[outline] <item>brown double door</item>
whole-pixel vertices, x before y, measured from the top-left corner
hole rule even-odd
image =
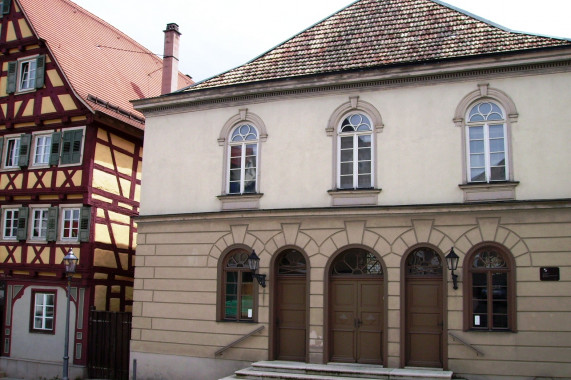
[[[276,359],[280,360],[299,361],[305,361],[306,359],[306,298],[306,281],[305,276],[278,276],[277,287],[277,301],[275,325],[276,325],[276,340],[275,344],[276,350]]]
[[[351,362],[375,364],[382,364],[383,318],[383,282],[376,279],[336,278],[332,277],[330,285],[330,353],[331,362]]]
[[[406,365],[409,366],[443,368],[443,313],[442,278],[408,278],[406,283]]]

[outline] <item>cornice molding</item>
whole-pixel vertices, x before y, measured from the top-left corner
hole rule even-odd
[[[166,96],[137,100],[133,101],[134,108],[148,116],[166,115],[192,111],[251,104],[290,98],[321,96],[325,93],[340,91],[352,91],[375,90],[409,86],[417,86],[424,83],[438,83],[462,80],[471,80],[483,78],[509,77],[539,74],[547,74],[571,71],[571,53],[566,49],[535,54],[531,53],[498,57],[475,58],[471,60],[461,60],[409,65],[389,68],[385,67],[358,71],[331,73],[302,77],[283,78],[270,81],[239,84],[222,87],[216,87],[170,94]]]

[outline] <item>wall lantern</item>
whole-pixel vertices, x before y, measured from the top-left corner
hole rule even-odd
[[[453,289],[458,289],[457,281],[458,275],[456,275],[453,271],[457,269],[459,261],[459,257],[454,251],[453,246],[450,251],[446,257],[445,256],[447,263],[448,268],[451,272],[453,283]]]
[[[70,303],[71,281],[72,277],[76,270],[76,265],[78,261],[78,257],[75,256],[71,247],[68,253],[63,259],[65,266],[67,281],[67,303],[66,316],[65,339],[64,347],[63,368],[63,380],[69,380],[68,372],[69,354],[68,356],[69,348],[69,330],[70,308]]]
[[[250,269],[252,271],[253,277],[255,277],[259,284],[264,288],[266,287],[266,275],[264,274],[258,274],[257,272],[259,268],[259,263],[260,259],[255,252],[255,250],[254,249],[248,258],[247,262]]]

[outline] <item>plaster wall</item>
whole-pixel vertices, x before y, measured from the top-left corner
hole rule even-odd
[[[571,151],[565,147],[571,139],[571,129],[565,127],[569,114],[571,74],[551,74],[522,76],[441,83],[419,83],[415,86],[370,90],[339,92],[280,100],[267,99],[259,102],[147,118],[145,146],[147,158],[143,171],[141,215],[151,215],[219,211],[222,206],[216,196],[222,194],[224,179],[224,147],[218,145],[217,140],[225,123],[243,108],[260,117],[266,125],[268,140],[261,143],[259,174],[260,209],[274,209],[308,207],[327,207],[331,205],[331,196],[326,192],[333,188],[333,137],[327,136],[325,129],[334,110],[354,96],[373,105],[381,115],[384,126],[382,133],[376,134],[377,150],[376,183],[382,191],[378,198],[378,205],[429,204],[463,202],[463,191],[457,186],[465,182],[463,175],[463,147],[462,128],[455,126],[452,120],[457,106],[465,95],[477,89],[478,83],[486,83],[512,97],[518,112],[517,122],[511,125],[514,181],[520,181],[515,190],[517,200],[567,198],[571,184],[571,173],[554,163],[571,161]]]

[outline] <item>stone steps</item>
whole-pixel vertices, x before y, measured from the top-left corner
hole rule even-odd
[[[251,364],[252,366],[235,372],[232,376],[227,377],[220,380],[229,380],[233,379],[252,380],[344,380],[367,379],[414,380],[448,380],[452,379],[452,372],[435,369],[404,368],[385,368],[381,366],[371,365],[337,363],[321,364],[316,364],[281,361],[262,361]]]

